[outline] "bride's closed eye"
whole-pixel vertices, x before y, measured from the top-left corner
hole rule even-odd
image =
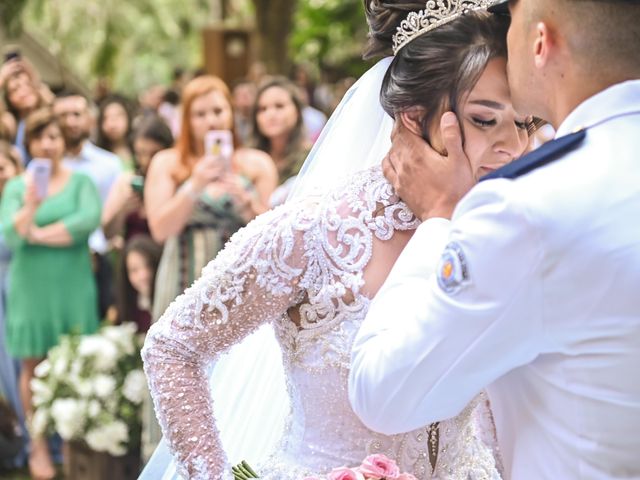
[[[496,119],[484,119],[477,117],[472,116],[471,119],[473,123],[482,128],[486,128],[489,127],[494,126],[498,123]]]
[[[497,125],[497,119],[492,119],[488,120],[477,117],[471,117],[473,123],[482,128],[486,128],[491,127]],[[514,122],[517,128],[523,130],[529,130],[531,121],[527,120],[521,121],[515,120]]]

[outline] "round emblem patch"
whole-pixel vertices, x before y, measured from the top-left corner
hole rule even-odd
[[[439,286],[447,293],[454,293],[462,286],[469,281],[469,276],[467,262],[463,251],[459,244],[455,242],[451,242],[446,247],[441,257],[437,272],[437,278]]]

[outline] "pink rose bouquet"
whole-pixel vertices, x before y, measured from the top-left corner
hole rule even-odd
[[[401,473],[399,468],[395,462],[382,454],[374,454],[365,458],[360,466],[353,468],[341,467],[332,470],[326,478],[329,480],[417,480],[414,476],[408,473]]]
[[[361,465],[353,468],[343,467],[335,468],[325,477],[308,476],[299,480],[417,480],[412,474],[406,473],[401,473],[395,461],[392,460],[382,454],[374,454],[365,458]],[[243,463],[233,468],[233,472],[235,480],[247,480],[253,478],[259,478],[257,474],[252,470],[246,462],[241,462]]]

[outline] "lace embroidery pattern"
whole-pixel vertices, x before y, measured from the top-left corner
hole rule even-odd
[[[201,278],[172,304],[160,321],[151,328],[142,354],[160,423],[185,479],[224,478],[228,469],[217,431],[213,426],[213,406],[209,396],[207,366],[211,360],[266,322],[273,322],[284,356],[284,363],[292,404],[289,428],[278,451],[261,469],[264,478],[297,479],[304,475],[328,473],[338,458],[344,463],[357,464],[367,453],[382,452],[397,459],[402,469],[413,472],[420,479],[430,478],[431,468],[428,457],[425,429],[403,435],[388,437],[368,431],[351,411],[348,400],[347,383],[351,345],[369,306],[369,299],[361,293],[364,269],[372,257],[374,240],[388,241],[397,230],[415,230],[419,222],[395,194],[378,167],[358,173],[344,187],[329,194],[300,203],[288,204],[262,215],[234,235],[229,243],[203,271]],[[469,433],[462,441],[464,445],[473,440],[474,431],[466,429],[472,417],[464,417],[463,425],[445,422],[452,430]],[[468,465],[476,465],[482,448],[450,449],[468,459]],[[295,324],[286,313],[294,305],[298,308],[300,320]]]

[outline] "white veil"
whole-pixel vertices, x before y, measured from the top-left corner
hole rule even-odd
[[[226,355],[220,358],[213,369],[210,381],[216,406],[216,419],[225,451],[231,463],[247,460],[254,465],[265,458],[276,445],[290,407],[286,389],[280,349],[275,339],[271,325],[266,325],[237,345]],[[338,185],[340,180],[354,173],[380,163],[390,148],[390,136],[394,121],[383,110],[379,101],[381,84],[392,58],[388,57],[380,61],[363,75],[347,92],[328,122],[306,160],[287,200],[303,198],[318,188],[325,190]],[[165,440],[163,439],[139,478],[143,480],[175,480],[180,478]]]
[[[347,92],[327,123],[307,158],[288,196],[288,201],[304,197],[318,189],[325,190],[337,185],[343,179],[357,172],[381,163],[391,146],[390,137],[393,126],[393,120],[382,108],[379,99],[382,82],[393,57],[388,57],[381,60],[364,74]]]

